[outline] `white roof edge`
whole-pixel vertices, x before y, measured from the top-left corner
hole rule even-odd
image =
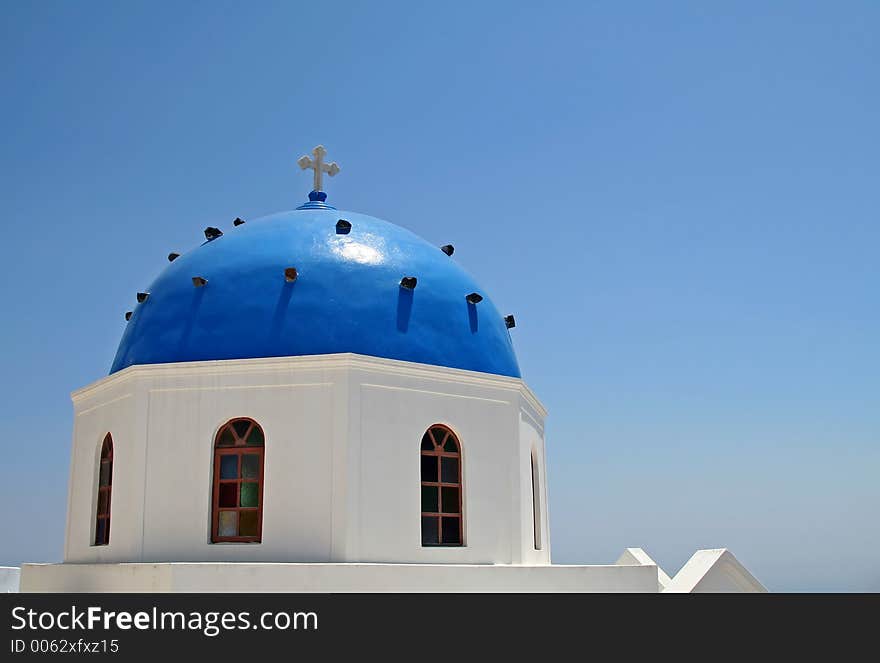
[[[625,549],[618,559],[614,564],[627,566],[634,565],[647,566],[652,565],[657,567],[659,591],[665,591],[671,582],[670,578],[658,563],[653,560],[642,548],[635,547],[631,547]]]
[[[336,354],[199,361],[132,365],[71,392],[71,399],[76,402],[112,385],[124,382],[136,376],[162,375],[171,377],[201,371],[209,373],[216,370],[245,372],[266,370],[277,366],[321,369],[348,368],[379,369],[405,375],[450,379],[461,383],[476,384],[518,390],[528,403],[543,417],[547,417],[547,410],[537,397],[521,378],[448,367],[349,353],[334,353]]]
[[[749,592],[764,593],[768,591],[737,559],[727,548],[699,550],[686,562],[663,591],[673,593],[690,593],[704,591],[739,592]]]

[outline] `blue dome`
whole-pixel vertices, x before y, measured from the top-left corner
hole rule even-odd
[[[272,215],[240,225],[174,260],[149,287],[149,297],[135,309],[122,338],[110,373],[138,364],[350,353],[519,377],[520,372],[505,321],[471,276],[444,252],[405,229],[370,216],[307,204],[306,208]],[[415,289],[400,287],[402,277],[416,277]],[[342,218],[351,224],[349,233],[337,232],[337,222]],[[484,297],[474,305],[465,297],[475,291]],[[286,280],[285,269],[296,268],[295,281]],[[208,281],[203,287],[194,287],[194,276]]]

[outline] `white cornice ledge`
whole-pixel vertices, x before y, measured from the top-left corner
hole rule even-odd
[[[522,379],[468,370],[347,353],[336,354],[182,362],[155,364],[133,365],[72,392],[71,397],[74,403],[96,395],[105,390],[142,377],[185,377],[200,373],[204,374],[221,373],[226,374],[259,372],[283,369],[314,370],[331,370],[350,369],[375,370],[402,376],[432,379],[443,379],[457,383],[508,389],[518,391],[529,404],[545,418],[547,414],[546,409]]]

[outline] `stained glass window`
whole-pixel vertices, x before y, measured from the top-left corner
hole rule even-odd
[[[459,442],[455,434],[444,426],[436,425],[429,428],[422,439],[421,448],[421,524],[422,546],[463,546],[462,492],[461,469],[461,452]]]
[[[98,490],[96,512],[94,545],[109,545],[112,489],[113,445],[111,434],[107,433],[102,444],[98,472]]]
[[[263,456],[264,434],[259,424],[250,419],[241,418],[229,421],[218,432],[215,440],[213,504],[212,515],[212,542],[225,542],[260,543],[262,531]]]

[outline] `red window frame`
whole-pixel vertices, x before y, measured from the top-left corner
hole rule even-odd
[[[227,422],[218,430],[214,444],[212,503],[212,528],[211,539],[212,543],[230,542],[251,543],[260,543],[262,536],[263,497],[264,481],[264,432],[255,420],[248,418],[236,418]],[[240,532],[241,515],[247,512],[257,512],[256,533],[252,535],[220,535],[220,516],[221,512],[235,512],[236,531]],[[244,455],[259,455],[259,466],[256,479],[242,476],[242,461]],[[241,485],[254,483],[257,485],[257,507],[241,506]],[[221,478],[223,458],[228,456],[236,456],[236,478]],[[220,505],[221,486],[234,485],[235,506]],[[258,433],[259,444],[252,443],[254,433]],[[239,430],[244,430],[243,434],[239,434]]]
[[[440,424],[434,424],[426,431],[422,439],[420,457],[422,474],[421,479],[422,494],[421,523],[422,547],[464,546],[463,511],[462,458],[460,441],[454,432],[447,426]],[[443,481],[443,458],[456,460],[457,469],[454,475],[454,481]],[[425,478],[425,457],[437,457],[436,477]],[[453,533],[451,537],[444,537],[444,522],[455,520],[458,526],[453,525]],[[443,488],[458,490],[453,493],[458,495],[453,504],[444,503],[444,494],[451,494]],[[436,495],[437,510],[425,509],[434,502],[433,495]],[[426,497],[426,487],[429,493]]]
[[[109,545],[111,517],[112,481],[113,459],[113,444],[111,435],[108,431],[103,441],[98,467],[98,489],[96,505],[94,546]]]

